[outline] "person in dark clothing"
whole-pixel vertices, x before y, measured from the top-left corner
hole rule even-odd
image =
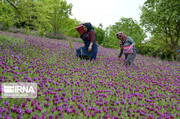
[[[98,51],[98,46],[96,42],[96,37],[94,29],[92,25],[90,24],[92,23],[84,23],[83,25],[85,33],[81,34],[80,33],[80,38],[84,41],[84,45],[86,46],[81,47],[76,50],[76,56],[82,58],[80,59],[94,60],[92,59],[96,60],[96,58]]]
[[[121,58],[122,54],[125,54],[125,64],[129,66],[129,65],[133,64],[133,62],[136,56],[137,50],[135,47],[135,43],[131,37],[127,36],[122,32],[119,32],[115,35],[117,35],[117,37],[120,41],[120,47],[121,49],[119,54],[118,57]]]

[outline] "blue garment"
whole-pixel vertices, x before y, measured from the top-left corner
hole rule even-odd
[[[89,39],[88,41],[84,41],[85,46],[81,47],[76,50],[76,55],[81,58],[84,58],[92,60],[92,59],[96,60],[96,58],[98,51],[98,46],[95,40],[95,43],[94,41],[91,52],[88,52],[88,48],[90,44],[90,43]]]

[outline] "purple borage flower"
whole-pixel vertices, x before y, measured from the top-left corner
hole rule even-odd
[[[180,63],[176,62],[161,61],[161,60],[157,58],[142,56],[138,54],[134,61],[134,64],[130,67],[124,67],[124,56],[120,59],[117,58],[119,51],[115,49],[107,48],[100,46],[98,48],[98,55],[96,61],[78,60],[75,54],[77,47],[84,45],[78,41],[80,40],[73,37],[71,49],[69,43],[71,42],[67,40],[58,40],[29,35],[25,35],[18,33],[16,34],[0,31],[0,37],[2,35],[13,36],[18,44],[13,44],[9,46],[6,41],[9,39],[4,40],[1,46],[0,67],[1,74],[0,79],[0,83],[9,82],[33,82],[37,83],[38,89],[38,97],[35,99],[31,98],[23,99],[15,99],[15,101],[5,100],[0,96],[0,118],[19,118],[19,119],[28,117],[33,119],[56,118],[78,118],[79,116],[82,118],[112,118],[116,119],[127,118],[146,118],[150,119],[155,118],[161,119],[162,118],[180,118],[179,98],[180,94],[179,79],[180,79],[179,72]],[[0,94],[3,91],[0,87]]]

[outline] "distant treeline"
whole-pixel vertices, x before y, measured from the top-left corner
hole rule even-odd
[[[135,42],[140,54],[145,55],[156,57],[159,57],[164,60],[176,60],[180,61],[180,53],[178,52],[180,48],[179,35],[180,37],[180,1],[178,0],[161,0],[151,1],[147,0],[141,8],[140,8],[142,13],[140,19],[140,23],[139,23],[131,18],[122,18],[113,25],[108,26],[106,29],[103,29],[103,24],[99,24],[99,26],[94,26],[96,34],[97,41],[99,45],[106,47],[119,49],[119,41],[116,37],[116,32],[123,31],[127,35],[133,38]],[[77,38],[79,37],[75,29],[82,21],[75,19],[70,18],[73,5],[66,2],[66,0],[18,0],[0,0],[0,30],[18,32],[28,33],[31,31],[36,31],[36,35],[37,35],[60,39],[67,38],[63,36],[71,36]],[[143,42],[146,37],[146,31],[151,32],[151,37],[149,42]],[[146,30],[142,30],[144,26]]]

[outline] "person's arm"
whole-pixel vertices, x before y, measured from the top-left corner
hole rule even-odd
[[[131,46],[135,46],[135,44],[134,40],[130,37],[129,36],[128,40],[131,44]]]
[[[90,44],[88,48],[88,51],[91,52],[93,44],[96,38],[95,35],[95,31],[93,30],[88,31],[90,32]]]
[[[92,48],[93,42],[90,42],[90,44],[88,48],[88,51],[91,52]]]
[[[118,56],[120,58],[121,57],[123,53],[123,50],[122,47]]]

